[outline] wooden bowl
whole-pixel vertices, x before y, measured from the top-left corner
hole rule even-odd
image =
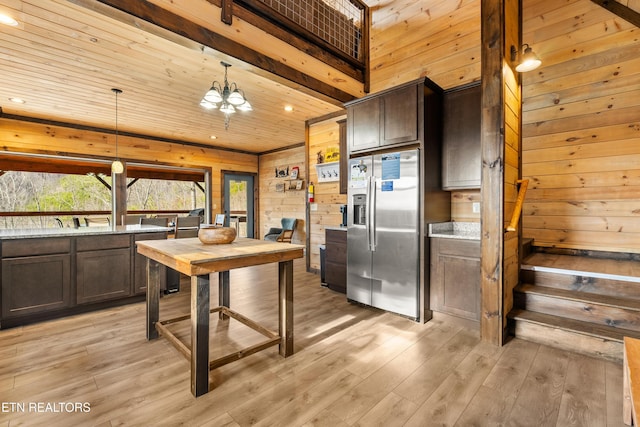
[[[236,237],[236,229],[231,227],[209,226],[201,226],[198,232],[198,237],[200,241],[204,244],[226,244],[230,243],[234,241]]]

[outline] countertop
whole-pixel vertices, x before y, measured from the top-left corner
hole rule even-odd
[[[149,225],[136,225],[95,227],[65,228],[26,229],[4,229],[0,230],[0,240],[6,240],[30,238],[59,237],[68,237],[96,235],[147,233],[171,231],[171,228]]]
[[[328,230],[346,231],[345,232],[347,231],[347,227],[345,226],[326,226],[324,227],[325,231]]]
[[[429,224],[428,237],[441,238],[464,239],[469,240],[480,240],[480,223],[476,222],[445,222],[443,223],[439,223]]]

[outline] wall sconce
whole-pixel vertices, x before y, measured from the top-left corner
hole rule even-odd
[[[531,71],[539,67],[542,63],[538,56],[533,52],[531,47],[527,44],[522,44],[522,53],[519,61],[515,68],[516,72],[526,72]],[[515,46],[511,45],[511,62],[515,62],[518,57],[518,51]]]

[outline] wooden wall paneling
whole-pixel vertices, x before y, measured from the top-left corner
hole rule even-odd
[[[260,219],[261,229],[257,237],[262,238],[270,227],[281,227],[280,219],[284,217],[298,218],[298,222],[292,242],[302,244],[306,244],[306,221],[305,202],[307,183],[303,182],[302,190],[293,190],[288,188],[290,181],[286,178],[279,178],[275,176],[275,168],[289,168],[290,173],[292,167],[299,167],[299,180],[305,181],[306,170],[305,147],[301,145],[294,148],[261,155],[259,160],[260,204]],[[277,184],[284,184],[285,189],[281,192],[276,190]]]
[[[640,96],[640,89],[631,90],[627,87],[621,88],[625,92],[609,93],[602,96],[590,95],[589,99],[572,102],[563,101],[561,105],[554,105],[533,110],[529,110],[527,114],[527,123],[535,123],[550,119],[555,120],[579,116],[585,116],[597,113],[601,111],[614,111],[637,106],[637,100]],[[555,103],[558,101],[556,97]]]
[[[593,188],[602,187],[619,189],[626,186],[633,185],[637,185],[640,175],[640,170],[618,170],[620,171],[598,172],[592,172],[568,175],[555,175],[533,176],[530,179],[530,187],[529,191],[537,191],[537,189],[554,189],[563,185],[569,188]]]
[[[611,126],[617,124],[625,123],[629,126],[638,126],[638,114],[640,114],[640,107],[635,106],[615,111],[603,111],[585,117],[583,116],[532,123],[523,123],[523,134],[534,136],[551,135],[557,133],[563,133],[573,130],[575,131],[591,129],[594,133],[598,132],[598,128]]]
[[[619,156],[637,155],[638,151],[637,145],[637,141],[632,138],[626,139],[611,140],[604,142],[600,142],[572,143],[568,144],[565,140],[564,145],[556,147],[544,148],[534,150],[530,149],[524,154],[525,160],[529,163],[538,163],[560,161],[567,159],[588,159],[608,157]]]
[[[419,2],[402,3],[398,2],[370,5],[373,11],[371,35],[371,88],[374,93],[420,77],[427,76],[445,89],[476,81],[480,78],[480,0],[471,0],[460,2],[440,1],[429,5],[429,13],[424,13],[424,5]]]
[[[638,156],[638,103],[627,96],[636,81],[634,74],[618,78],[612,66],[610,76],[614,83],[610,85],[602,85],[603,67],[580,72],[578,87],[570,87],[570,76],[563,77],[564,89],[559,93],[571,95],[566,98],[553,92],[547,107],[542,101],[545,92],[538,91],[536,109],[525,111],[525,117],[535,113],[543,122],[527,124],[523,130],[532,137],[524,139],[523,168],[525,175],[531,176],[533,185],[531,199],[525,206],[525,214],[542,215],[546,220],[525,221],[527,235],[535,238],[536,245],[611,251],[636,252],[635,246],[628,242],[638,239],[637,229],[619,226],[635,216],[632,209],[625,208],[624,201],[637,197],[639,181]],[[593,223],[576,220],[569,223],[567,219],[577,216],[593,215],[605,224],[619,224],[602,229],[597,236],[593,234]],[[575,114],[557,119],[552,102],[558,103],[556,108],[562,108],[564,99],[570,100]],[[595,104],[600,104],[598,108],[584,108],[581,104],[591,104],[590,87],[594,88]],[[607,97],[611,98],[611,104],[604,105]],[[622,102],[620,110],[614,110]],[[604,93],[602,86],[608,87]],[[594,63],[596,59],[585,62]]]
[[[426,28],[420,28],[423,24],[419,14],[411,16],[408,21],[387,29],[382,32],[376,32],[373,36],[372,54],[376,54],[376,60],[386,64],[389,62],[394,63],[403,62],[409,60],[411,55],[424,49],[424,42],[425,38],[429,40],[429,46],[433,49],[441,49],[450,46],[452,36],[460,43],[460,50],[465,50],[477,44],[477,39],[473,33],[469,33],[469,29],[478,25],[477,7],[470,5],[451,15],[433,15],[441,17],[435,20]],[[474,44],[474,40],[467,40],[471,37],[476,39]],[[430,9],[431,14],[437,12]],[[434,53],[429,50],[429,54]]]
[[[611,216],[605,217],[597,217],[586,215],[572,215],[568,213],[564,215],[560,214],[556,215],[530,215],[523,218],[523,227],[531,229],[545,229],[552,225],[560,230],[575,228],[586,231],[592,231],[605,233],[612,230],[616,230],[619,232],[625,231],[625,233],[640,233],[640,221],[632,217]]]
[[[523,153],[523,157],[528,155],[528,152],[532,150],[557,147],[565,147],[569,141],[573,144],[594,143],[608,141],[626,140],[635,138],[640,130],[640,119],[630,124],[622,122],[606,126],[600,126],[596,129],[589,128],[585,129],[577,129],[549,134],[544,134],[534,135],[530,125],[527,130],[528,135],[526,139],[527,144]]]
[[[451,192],[451,217],[452,221],[463,222],[480,222],[480,212],[473,212],[473,203],[481,203],[482,199],[481,190],[462,190],[460,191],[455,191]]]
[[[523,176],[530,179],[531,184],[523,210],[523,223],[525,236],[534,238],[535,245],[576,249],[637,253],[639,238],[634,202],[640,188],[640,134],[638,90],[639,75],[637,54],[632,46],[637,44],[636,28],[587,0],[576,1],[569,5],[540,0],[538,9],[525,4],[524,34],[545,52],[541,72],[525,74],[523,121]],[[577,9],[582,13],[573,20],[569,18]],[[544,12],[553,8],[553,16]]]
[[[509,55],[512,46],[520,47],[521,43],[520,32],[520,20],[521,0],[506,1],[505,14],[505,40],[504,51],[507,52],[503,67],[504,136],[504,224],[505,228],[510,221],[514,211],[519,188],[517,183],[521,176],[521,123],[522,97],[521,93],[520,74],[515,71]],[[522,222],[520,221],[515,231],[504,233],[503,260],[503,296],[502,319],[503,335],[506,339],[507,314],[513,307],[513,291],[519,282],[519,273],[521,260],[520,243],[522,236]]]
[[[308,153],[309,182],[313,182],[315,190],[314,199],[314,210],[309,209],[309,269],[313,271],[320,271],[319,245],[325,244],[325,226],[339,226],[342,220],[339,206],[346,203],[346,194],[340,194],[340,181],[335,181],[319,183],[316,172],[317,154],[320,150],[324,155],[329,147],[339,147],[340,141],[340,125],[336,122],[345,117],[335,117],[309,125],[308,139],[307,143]],[[340,153],[341,157],[348,153]]]

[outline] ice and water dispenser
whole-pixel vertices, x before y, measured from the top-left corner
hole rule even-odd
[[[353,225],[366,225],[366,194],[354,194],[353,197]]]

